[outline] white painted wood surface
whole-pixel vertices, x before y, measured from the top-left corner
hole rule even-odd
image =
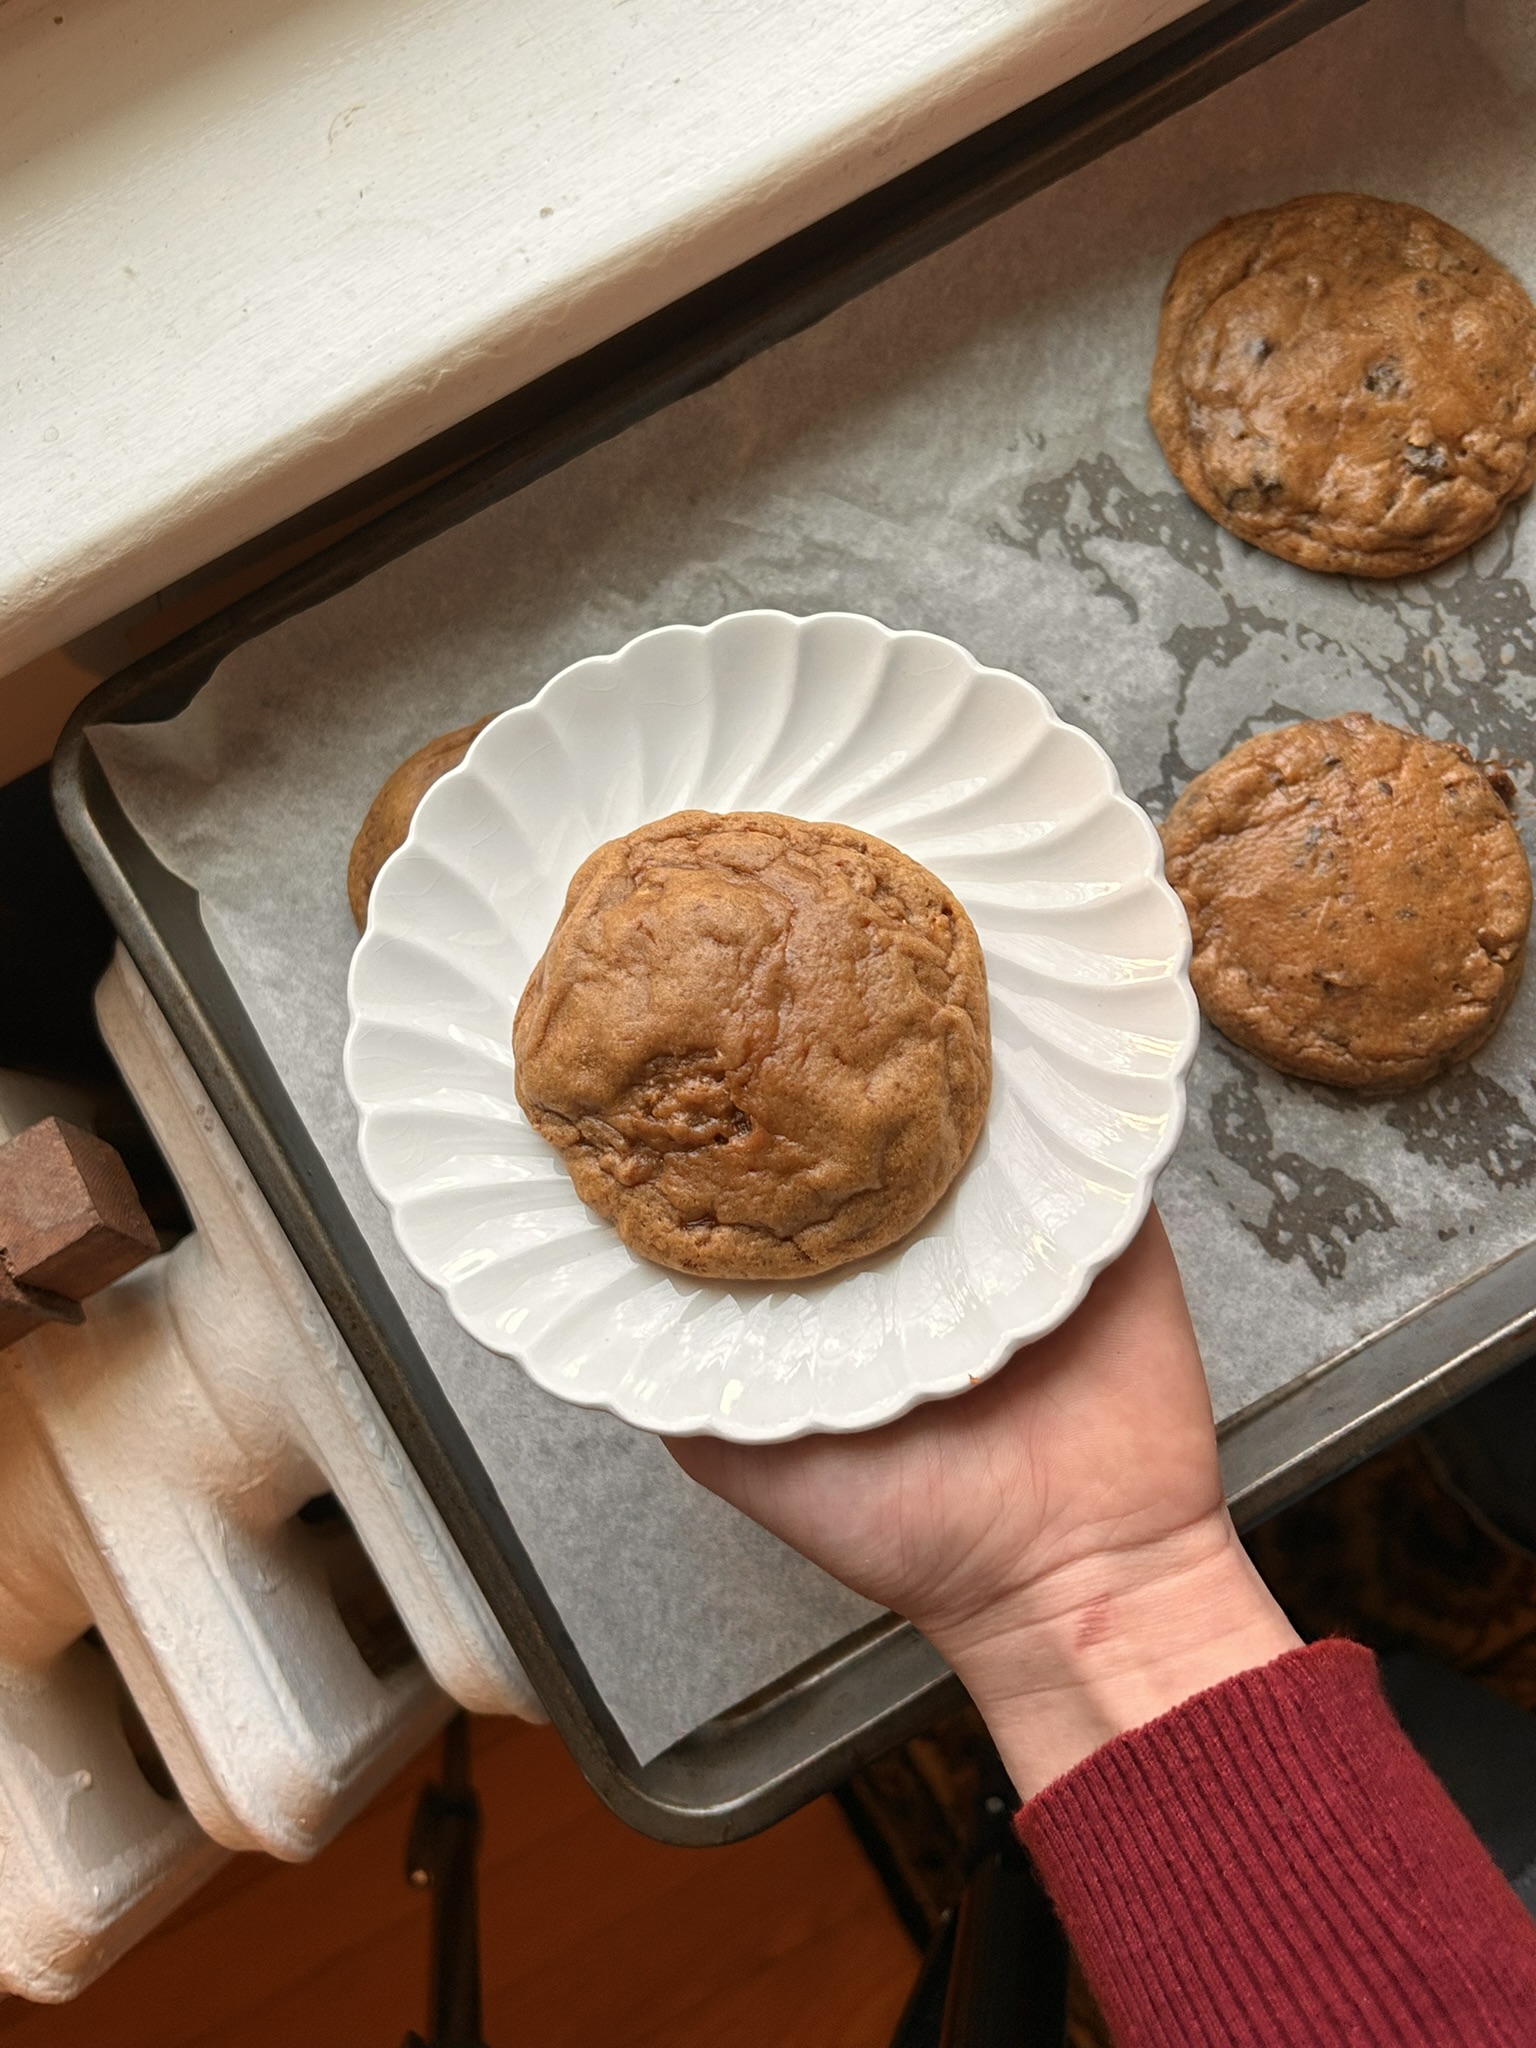
[[[1189,10],[1194,0],[215,0],[0,0],[0,674],[80,633],[783,236]]]
[[[524,1672],[141,977],[121,949],[96,993],[101,1031],[175,1176],[196,1227],[173,1248],[92,1297],[83,1326],[49,1325],[6,1350],[0,1378],[0,1992],[49,2001],[72,1997],[221,1864],[214,1843],[302,1860],[324,1845],[446,1716],[446,1695],[475,1712],[544,1718]],[[376,1673],[348,1632],[322,1544],[293,1517],[303,1502],[333,1491],[419,1656]],[[181,1796],[175,1804],[154,1795],[130,1755],[110,1665],[79,1638],[96,1627]],[[0,1076],[0,1139],[30,1110],[24,1077]]]

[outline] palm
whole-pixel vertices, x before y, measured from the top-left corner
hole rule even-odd
[[[674,1441],[670,1448],[684,1469],[861,1593],[900,1612],[941,1640],[956,1623],[1023,1592],[1088,1553],[1151,1543],[1219,1512],[1222,1500],[1208,1397],[1172,1251],[1154,1211],[1128,1251],[1096,1282],[1082,1306],[1060,1329],[1021,1352],[988,1383],[959,1399],[925,1405],[889,1427],[854,1436],[814,1436],[781,1446],[746,1448],[707,1438]]]

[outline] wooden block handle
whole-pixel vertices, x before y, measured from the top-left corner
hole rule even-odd
[[[81,1320],[77,1304],[159,1251],[158,1240],[118,1153],[101,1139],[54,1116],[28,1127],[0,1148],[0,1349],[49,1320]]]

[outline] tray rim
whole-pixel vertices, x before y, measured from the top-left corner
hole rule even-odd
[[[53,802],[72,848],[369,1382],[556,1726],[598,1794],[635,1828],[673,1844],[723,1844],[770,1825],[963,1700],[958,1682],[912,1627],[890,1615],[866,1625],[641,1766],[615,1723],[298,1118],[202,928],[195,892],[155,858],[124,815],[87,739],[92,724],[160,721],[183,709],[232,650],[793,334],[890,276],[1363,4],[1365,0],[1211,0],[1174,24],[846,207],[313,509],[412,495],[105,681],[75,709],[53,758]],[[1377,1393],[1364,1418],[1327,1438],[1328,1469],[1276,1442],[1233,1493],[1241,1519],[1258,1520],[1420,1419],[1415,1385]],[[1436,1382],[1460,1393],[1514,1361],[1504,1324],[1492,1339],[1443,1368]],[[1230,1461],[1251,1413],[1260,1424],[1274,1402],[1230,1419],[1222,1435]]]

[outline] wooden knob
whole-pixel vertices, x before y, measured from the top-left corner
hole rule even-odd
[[[50,1321],[78,1323],[84,1321],[83,1310],[76,1303],[63,1296],[22,1286],[0,1264],[0,1351]]]
[[[78,1303],[159,1251],[158,1240],[118,1153],[101,1139],[54,1116],[28,1127],[0,1148],[0,1349],[49,1320],[81,1321]]]

